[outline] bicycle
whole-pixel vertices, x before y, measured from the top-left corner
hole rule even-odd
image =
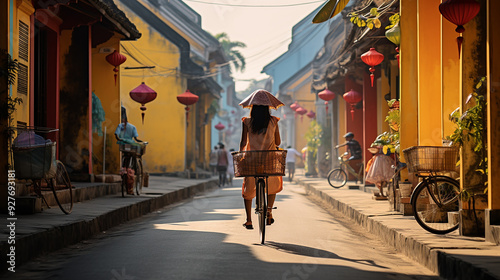
[[[398,154],[395,154],[395,164],[390,167],[394,170],[394,174],[388,182],[387,180],[387,192],[389,199],[389,203],[391,203],[393,208],[391,209],[396,210],[397,208],[397,204],[396,193],[399,188],[399,182],[401,178],[401,171],[402,171],[408,168],[407,167],[406,163],[401,162],[400,163]]]
[[[119,148],[122,153],[122,176],[121,189],[122,197],[125,197],[125,194],[128,193],[127,188],[127,184],[128,180],[134,178],[134,184],[137,196],[139,196],[142,190],[143,184],[143,171],[142,157],[145,153],[148,142],[141,142],[141,145],[133,144],[120,144]],[[135,174],[129,174],[128,170],[133,170]]]
[[[346,151],[343,155],[338,157],[339,167],[333,169],[328,173],[327,178],[330,185],[334,188],[340,188],[344,186],[347,182],[347,175],[346,171],[355,177],[357,181],[363,182],[364,174],[364,165],[361,161],[360,166],[358,171],[354,170],[348,163],[348,160],[344,159],[347,157],[348,153]]]
[[[415,146],[404,150],[405,157],[407,161],[409,171],[413,173],[422,180],[415,188],[411,196],[411,203],[415,219],[421,227],[430,232],[436,234],[444,234],[449,233],[455,230],[459,227],[459,221],[458,217],[460,186],[459,182],[451,177],[438,174],[444,172],[455,171],[458,154],[458,148],[452,147]]]
[[[41,198],[49,210],[50,204],[43,194],[48,191],[52,192],[55,201],[63,213],[70,214],[73,207],[73,192],[70,178],[64,165],[60,160],[55,160],[56,148],[56,142],[48,142],[42,137],[34,133],[49,133],[58,131],[58,129],[54,129],[38,127],[23,127],[21,128],[13,128],[24,132],[19,133],[12,147],[12,153],[15,170],[16,179],[24,179],[30,181],[26,186],[32,186],[33,191],[37,197]]]
[[[248,151],[232,152],[235,175],[235,177],[254,177],[256,184],[256,205],[255,212],[258,216],[259,234],[259,239],[262,245],[265,241],[265,231],[267,216],[268,195],[267,180],[269,176],[285,176],[286,160],[286,150],[267,150],[263,151]]]

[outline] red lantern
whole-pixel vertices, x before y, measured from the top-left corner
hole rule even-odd
[[[325,100],[324,104],[326,105],[326,111],[328,115],[328,103],[329,101],[334,99],[335,97],[335,93],[331,91],[327,88],[326,89],[318,93],[318,97],[322,99],[323,100]]]
[[[461,46],[464,38],[460,35],[466,30],[463,26],[477,15],[480,9],[480,4],[474,0],[447,0],[439,5],[439,10],[442,15],[449,21],[458,26],[455,30],[459,35],[457,38],[457,42],[459,54],[460,59]]]
[[[224,129],[225,128],[224,123],[223,125],[220,121],[218,124],[214,126],[216,129],[220,131]]]
[[[144,112],[146,109],[145,104],[150,102],[157,98],[157,93],[143,82],[141,84],[129,93],[131,98],[142,105],[140,108],[143,112],[141,113],[142,117],[142,122],[144,125],[144,120],[145,112]]]
[[[303,115],[307,113],[307,110],[299,106],[299,107],[296,111],[297,113],[301,115],[301,122],[303,118]]]
[[[307,116],[311,119],[315,118],[316,114],[315,112],[311,110],[312,111],[310,111],[305,115]]]
[[[300,106],[296,100],[294,103],[290,105],[290,108],[294,111],[295,111],[294,117],[296,117],[297,113],[296,110],[297,112],[297,110]]]
[[[187,106],[194,104],[198,101],[199,97],[197,95],[193,94],[188,90],[187,90],[183,93],[178,95],[177,98],[178,102],[186,106],[185,108],[186,114],[186,123],[188,119],[188,111],[191,109]]]
[[[119,51],[114,50],[114,52],[106,56],[106,61],[115,67],[113,70],[115,72],[114,76],[115,84],[116,85],[117,78],[118,66],[119,66],[125,62],[127,58],[123,55],[118,52]]]
[[[343,96],[344,100],[350,104],[351,106],[351,111],[352,120],[354,117],[354,106],[362,100],[362,95],[359,93],[351,89],[350,91],[345,93]]]
[[[383,54],[380,53],[375,50],[375,48],[369,48],[371,49],[367,52],[361,55],[361,58],[363,62],[371,67],[369,68],[371,81],[371,85],[373,88],[374,74],[375,69],[374,67],[378,65],[382,62],[384,58]]]

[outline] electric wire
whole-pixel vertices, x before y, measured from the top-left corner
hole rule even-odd
[[[325,1],[317,1],[300,3],[290,4],[267,5],[258,5],[238,4],[219,3],[203,1],[195,0],[184,0],[184,1],[211,5],[224,6],[237,7],[258,8],[270,8],[289,7],[293,7],[320,3]]]

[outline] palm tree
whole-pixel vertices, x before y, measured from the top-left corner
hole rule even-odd
[[[228,37],[227,33],[224,32],[217,34],[216,33],[215,37],[220,43],[225,53],[231,60],[230,62],[236,71],[244,72],[246,64],[244,56],[235,48],[245,48],[246,44],[242,42],[236,41],[230,41],[229,37]]]

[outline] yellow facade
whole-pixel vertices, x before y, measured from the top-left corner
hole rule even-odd
[[[140,140],[149,142],[146,152],[143,158],[144,170],[151,173],[178,172],[185,169],[185,156],[186,126],[184,106],[177,101],[176,96],[186,91],[186,80],[178,72],[180,57],[179,48],[155,30],[151,28],[145,20],[137,16],[120,3],[116,2],[119,8],[126,13],[128,18],[136,25],[137,29],[142,30],[142,37],[136,41],[130,42],[123,42],[122,54],[127,55],[127,61],[121,65],[120,93],[122,104],[127,110],[128,121],[136,126]],[[145,105],[147,109],[145,113],[144,124],[142,122],[140,104],[131,99],[129,93],[143,82],[157,92],[157,99]],[[154,66],[154,69],[124,69],[128,67],[141,67],[143,66]],[[190,106],[192,115],[196,106]],[[188,129],[190,134],[192,125]],[[134,57],[141,62],[136,61]]]
[[[116,142],[114,134],[116,128],[120,122],[120,115],[121,111],[120,100],[120,80],[121,75],[117,75],[117,83],[114,82],[114,74],[113,70],[114,66],[110,65],[106,60],[106,56],[110,54],[101,52],[101,48],[114,49],[120,51],[120,42],[118,38],[114,38],[109,41],[98,46],[92,50],[92,89],[95,95],[98,97],[105,112],[105,120],[102,124],[102,135],[94,131],[92,137],[93,155],[94,159],[93,170],[94,175],[103,173],[103,163],[106,167],[105,174],[118,173],[120,166],[120,156],[118,146],[114,143]]]

